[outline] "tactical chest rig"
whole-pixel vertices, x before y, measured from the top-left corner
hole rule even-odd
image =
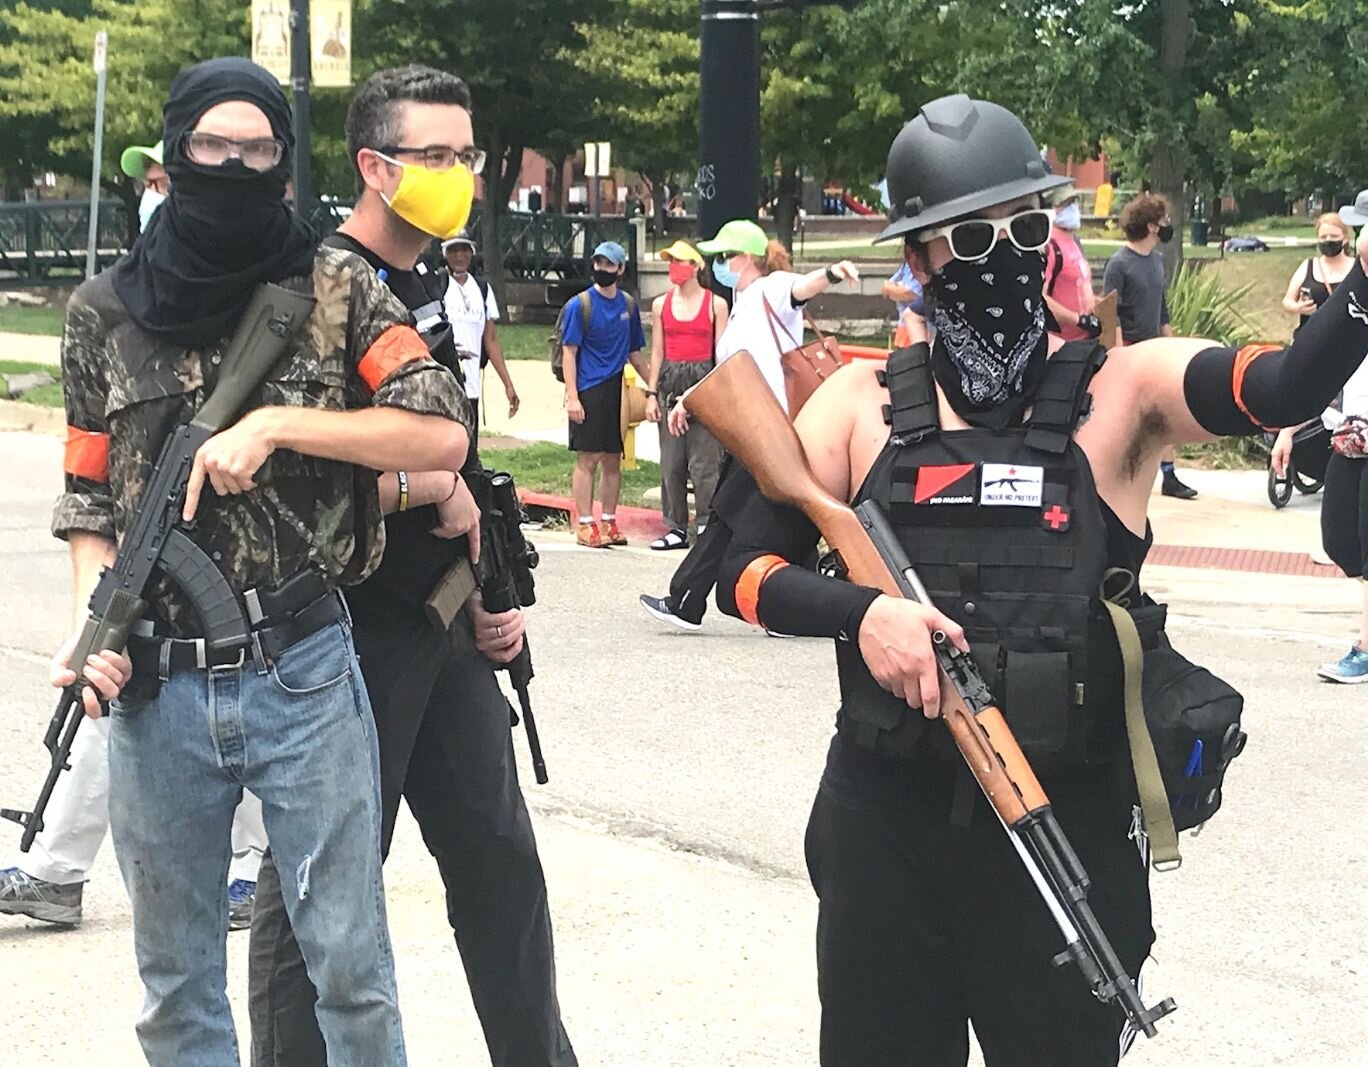
[[[1092,728],[1086,702],[1089,690],[1089,637],[1104,615],[1097,595],[1107,568],[1108,531],[1088,460],[1072,436],[1091,406],[1088,384],[1105,359],[1105,350],[1092,340],[1066,344],[1049,359],[1026,423],[999,431],[982,428],[946,431],[939,424],[936,389],[925,345],[893,352],[882,375],[891,399],[883,413],[893,432],[859,494],[882,505],[911,561],[938,607],[964,627],[973,655],[1023,749],[1039,769],[1086,760]],[[837,642],[837,655],[842,701],[837,727],[858,744],[889,755],[910,755],[929,723],[876,683],[852,643]]]

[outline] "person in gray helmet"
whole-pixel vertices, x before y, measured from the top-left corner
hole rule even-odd
[[[1063,940],[1002,828],[936,719],[941,705],[932,635],[941,634],[972,655],[1036,771],[1091,881],[1090,902],[1124,969],[1136,978],[1154,940],[1147,870],[1148,828],[1156,854],[1173,844],[1142,816],[1127,747],[1119,640],[1099,596],[1104,578],[1124,570],[1137,626],[1141,567],[1151,542],[1146,511],[1165,447],[1295,423],[1318,412],[1368,353],[1368,280],[1359,264],[1286,350],[1264,345],[1232,350],[1208,339],[1160,338],[1106,352],[1092,338],[1067,344],[1047,332],[1042,282],[1055,201],[1067,194],[1068,179],[1051,173],[1021,120],[1001,106],[957,94],[930,102],[897,135],[888,158],[890,221],[879,240],[901,239],[927,300],[926,329],[882,365],[851,364],[816,391],[794,422],[816,478],[838,500],[879,503],[937,607],[893,597],[798,565],[816,545],[817,531],[803,515],[750,491],[714,503],[734,533],[716,588],[722,610],[780,633],[834,637],[841,697],[836,730],[807,831],[806,860],[820,903],[817,933],[822,1065],[950,1067],[968,1062],[970,1022],[988,1067],[1115,1064],[1130,1037],[1118,1006],[1095,999],[1077,968],[1053,966]]]

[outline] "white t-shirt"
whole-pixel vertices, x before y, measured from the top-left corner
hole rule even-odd
[[[1326,429],[1333,430],[1339,427],[1346,417],[1355,415],[1368,417],[1368,360],[1357,368],[1344,385],[1342,397],[1342,404],[1339,408],[1332,406],[1326,408],[1322,415],[1322,423]]]
[[[489,286],[485,300],[481,300],[480,288],[472,275],[467,274],[464,283],[458,283],[454,276],[450,280],[444,299],[444,305],[453,330],[453,339],[459,349],[472,355],[462,361],[467,396],[473,400],[480,398],[480,354],[486,321],[498,321],[500,316],[497,302],[493,289]]]
[[[719,364],[743,349],[751,354],[781,406],[787,413],[787,398],[781,359],[783,352],[802,345],[804,334],[803,311],[792,304],[792,287],[802,277],[794,272],[775,271],[754,281],[737,295],[727,325],[717,343],[716,359]],[[766,299],[780,320],[772,325],[764,305]]]

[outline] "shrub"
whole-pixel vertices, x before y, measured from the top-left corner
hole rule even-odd
[[[1230,346],[1237,346],[1259,340],[1258,331],[1240,308],[1253,286],[1245,285],[1228,291],[1216,275],[1191,263],[1185,263],[1171,281],[1167,294],[1171,326],[1176,336],[1208,338]]]

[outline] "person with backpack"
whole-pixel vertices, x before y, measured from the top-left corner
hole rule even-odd
[[[462,363],[465,390],[471,406],[473,418],[471,449],[477,448],[478,438],[482,369],[487,364],[492,365],[504,387],[511,419],[517,412],[521,403],[493,326],[500,316],[497,299],[487,280],[470,272],[478,248],[467,232],[462,233],[442,243],[443,256],[450,274],[443,300],[457,349],[463,354]]]
[[[1136,816],[1136,780],[1126,736],[1126,648],[1145,642],[1144,671],[1177,655],[1162,641],[1162,610],[1142,599],[1151,489],[1166,447],[1295,423],[1319,412],[1368,354],[1368,279],[1359,264],[1287,348],[1163,336],[1106,352],[1094,340],[1066,344],[1046,333],[1043,288],[1052,203],[1070,179],[1051,173],[1026,125],[1002,106],[958,94],[930,102],[899,132],[888,153],[890,223],[877,239],[902,241],[929,296],[928,330],[881,365],[855,360],[811,396],[794,423],[817,481],[839,501],[878,504],[936,604],[900,598],[798,566],[818,541],[818,531],[802,511],[722,490],[713,506],[734,532],[718,581],[717,602],[725,612],[777,631],[833,638],[840,693],[836,727],[805,838],[807,865],[817,897],[817,979],[821,1002],[820,1061],[823,1065],[966,1064],[971,1023],[986,1065],[1115,1065],[1133,1033],[1117,1006],[1098,1000],[1077,968],[1055,966],[1063,941],[995,813],[936,719],[943,706],[935,644],[946,640],[974,657],[1088,876],[1097,919],[1133,980],[1154,941],[1146,851],[1160,848],[1164,800]],[[1238,730],[1196,750],[1189,774],[1219,776],[1238,746]],[[1125,647],[1104,602],[1148,627]],[[1211,921],[1250,921],[1228,908]]]
[[[1099,337],[1102,325],[1093,312],[1096,305],[1096,296],[1092,284],[1092,272],[1077,235],[1081,222],[1081,214],[1076,196],[1071,196],[1057,207],[1048,245],[1045,250],[1045,303],[1059,329],[1051,331],[1067,342]]]
[[[654,396],[647,401],[647,417],[658,421],[660,409],[668,410],[715,366],[716,345],[728,322],[726,300],[700,285],[699,272],[704,266],[701,254],[682,239],[660,253],[660,258],[668,263],[672,289],[652,302],[653,326],[650,389],[664,399],[661,405]],[[677,419],[660,436],[662,514],[669,528],[665,535],[650,543],[650,548],[658,551],[682,549],[688,546],[688,483],[692,481],[700,537],[706,528],[707,517],[725,453],[719,442],[701,423],[681,424]]]
[[[642,355],[645,341],[637,299],[618,287],[626,265],[626,252],[619,243],[605,240],[595,248],[592,261],[594,285],[569,301],[561,310],[553,347],[560,349],[561,361],[558,367],[553,355],[553,371],[565,384],[565,404],[569,421],[569,449],[577,454],[572,479],[572,492],[578,515],[576,538],[581,546],[596,548],[628,544],[616,522],[615,513],[620,494],[623,440],[620,420],[624,369],[630,360],[643,381],[650,381],[649,368]],[[595,475],[602,470],[600,493],[602,528],[594,521],[592,509]],[[648,390],[648,401],[656,398],[653,390]],[[652,419],[659,419],[658,406]]]

